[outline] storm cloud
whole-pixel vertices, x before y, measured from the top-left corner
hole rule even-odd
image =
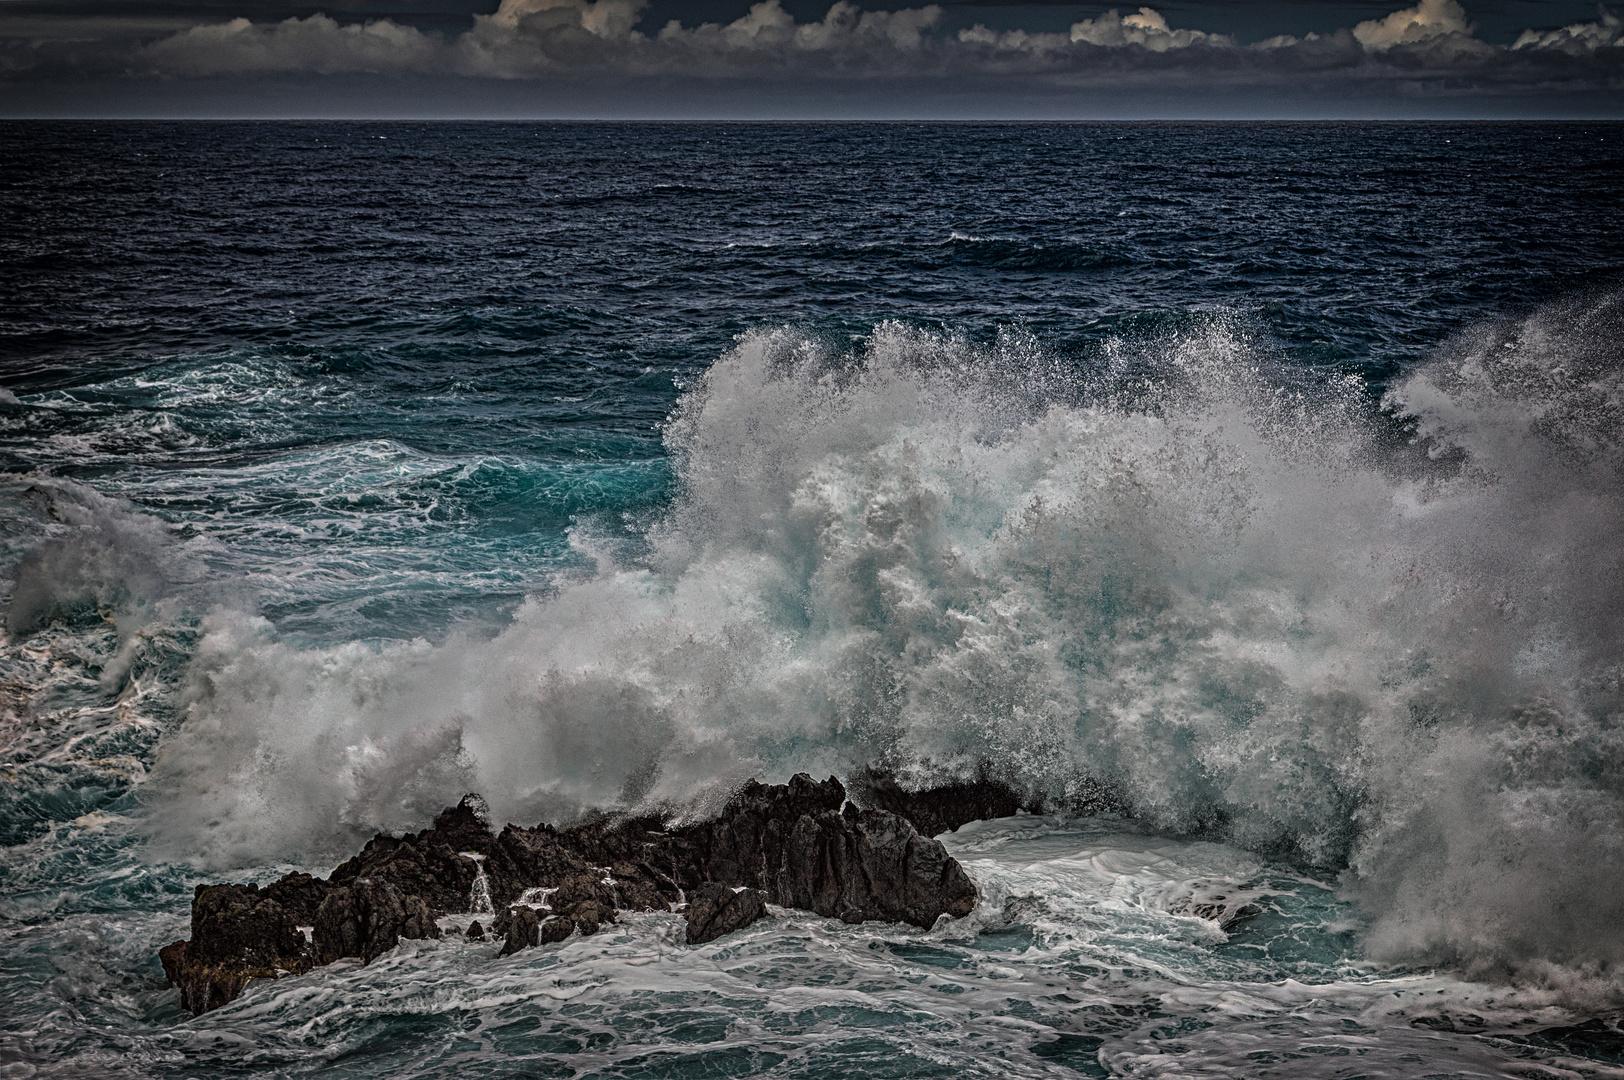
[[[439,72],[484,78],[519,79],[586,72],[639,76],[669,74],[697,77],[784,76],[862,78],[1023,74],[1083,79],[1181,76],[1266,79],[1329,71],[1365,77],[1457,76],[1502,81],[1559,80],[1615,82],[1624,72],[1624,36],[1619,19],[1603,8],[1595,21],[1546,32],[1528,31],[1509,47],[1494,46],[1476,38],[1457,0],[1429,0],[1331,35],[1281,36],[1244,46],[1228,36],[1174,27],[1150,6],[1078,21],[1065,33],[996,32],[979,24],[952,34],[935,33],[943,11],[936,5],[890,11],[862,11],[847,0],[837,0],[821,20],[799,23],[775,0],[762,0],[736,21],[685,26],[673,19],[652,36],[634,29],[645,5],[639,0],[503,0],[495,14],[478,16],[471,31],[449,38],[386,20],[342,24],[323,14],[266,24],[242,18],[188,29],[141,48],[129,61],[137,71],[179,75],[274,72],[329,73]]]
[[[1281,34],[1245,44],[1230,35],[1177,26],[1152,6],[1112,9],[1053,32],[945,24],[943,6],[869,10],[838,0],[821,17],[799,21],[777,0],[762,0],[731,22],[687,22],[673,18],[657,29],[644,25],[648,0],[502,0],[495,13],[473,15],[470,29],[453,33],[423,29],[387,18],[347,22],[322,13],[267,22],[238,17],[151,35],[119,49],[87,52],[41,40],[0,44],[0,76],[14,84],[51,69],[128,80],[195,80],[240,77],[428,77],[436,79],[675,86],[680,84],[869,87],[901,82],[917,87],[1060,89],[1086,87],[1178,89],[1237,88],[1278,94],[1306,88],[1326,98],[1383,87],[1430,87],[1434,93],[1485,94],[1522,89],[1619,98],[1624,85],[1624,26],[1605,6],[1589,21],[1524,32],[1508,45],[1480,38],[1459,0],[1427,0],[1329,33]]]

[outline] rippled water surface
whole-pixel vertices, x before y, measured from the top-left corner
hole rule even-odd
[[[640,125],[93,123],[0,124],[0,591],[0,1075],[879,1076],[1557,1077],[1624,1074],[1618,967],[1624,957],[1624,369],[1624,126],[1600,124]],[[943,838],[982,890],[975,913],[926,931],[780,912],[742,933],[689,949],[677,915],[638,914],[596,936],[504,958],[452,935],[251,989],[231,1007],[191,1019],[164,982],[155,949],[184,934],[195,883],[329,869],[377,830],[414,829],[469,789],[521,823],[631,807],[702,815],[743,778],[839,773],[876,760],[916,785],[991,772],[1057,813],[975,824]],[[1127,810],[1108,819],[1064,817],[1069,798],[1103,783]]]

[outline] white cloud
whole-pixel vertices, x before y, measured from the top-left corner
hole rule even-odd
[[[837,0],[821,20],[800,23],[776,0],[761,0],[735,21],[686,26],[675,20],[651,35],[636,29],[648,0],[502,0],[495,14],[476,17],[473,29],[450,39],[385,20],[343,26],[325,14],[262,25],[244,19],[188,29],[140,49],[138,69],[186,76],[266,72],[435,74],[504,79],[564,77],[753,79],[773,81],[879,79],[1047,79],[1054,85],[1109,84],[1158,87],[1170,80],[1272,86],[1313,79],[1404,80],[1437,76],[1476,79],[1488,86],[1515,83],[1550,85],[1567,77],[1616,84],[1619,74],[1597,58],[1624,40],[1620,20],[1603,9],[1597,22],[1523,34],[1510,49],[1478,40],[1459,0],[1428,0],[1330,35],[1278,36],[1245,46],[1228,36],[1173,26],[1150,6],[1123,16],[1118,9],[1073,24],[1067,33],[995,31],[981,25],[953,34],[939,32],[943,9],[936,5],[890,11],[864,11],[848,0]],[[1565,77],[1563,63],[1580,73]]]
[[[1232,45],[1234,41],[1226,36],[1209,34],[1194,30],[1170,28],[1164,16],[1149,7],[1141,7],[1137,13],[1123,17],[1114,9],[1099,17],[1072,24],[1069,36],[1071,41],[1109,47],[1137,45],[1156,52],[1185,48],[1198,44]]]
[[[1421,0],[1416,6],[1396,11],[1382,19],[1361,22],[1353,30],[1354,37],[1367,49],[1384,50],[1400,45],[1417,44],[1448,34],[1470,35],[1472,29],[1458,0]]]
[[[714,52],[720,49],[753,51],[836,52],[918,52],[923,44],[923,32],[939,22],[943,11],[938,5],[894,11],[863,11],[848,0],[838,0],[820,22],[798,24],[777,0],[763,0],[753,6],[745,16],[728,25],[704,24],[690,31],[674,20],[659,34],[659,41],[676,48],[698,52]]]
[[[1138,12],[1124,17],[1115,8],[1094,19],[1085,19],[1072,25],[1067,33],[1031,33],[1018,29],[999,33],[979,24],[958,33],[958,41],[964,44],[988,48],[1000,52],[1052,53],[1067,51],[1077,44],[1117,50],[1132,45],[1153,52],[1181,49],[1198,44],[1233,47],[1235,43],[1231,37],[1192,30],[1171,28],[1160,13],[1149,7],[1141,7]]]
[[[502,0],[494,15],[475,17],[480,21],[487,21],[493,26],[515,29],[525,23],[537,28],[553,26],[579,28],[603,39],[623,38],[630,35],[648,0]]]
[[[941,19],[942,9],[936,5],[895,11],[863,11],[847,0],[838,0],[820,21],[799,24],[776,0],[761,0],[735,22],[686,27],[674,19],[652,38],[632,28],[643,0],[506,0],[494,16],[477,18],[475,28],[454,42],[452,59],[457,73],[513,79],[563,71],[636,76],[764,77],[837,73],[845,77],[939,70],[941,57],[926,33]]]
[[[1560,29],[1547,31],[1525,30],[1511,46],[1513,50],[1533,49],[1556,50],[1575,56],[1605,48],[1624,47],[1624,21],[1610,12],[1605,6],[1598,4],[1598,19],[1594,22],[1573,24]]]
[[[155,69],[176,74],[205,75],[238,73],[301,72],[328,74],[344,72],[397,72],[405,70],[425,70],[435,67],[444,46],[437,39],[387,20],[342,26],[326,15],[318,14],[305,19],[291,18],[276,24],[254,24],[244,17],[221,24],[197,26],[155,43],[146,50],[145,59]]]

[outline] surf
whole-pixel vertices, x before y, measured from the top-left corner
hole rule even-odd
[[[176,729],[142,789],[154,852],[214,866],[323,859],[376,829],[411,829],[470,789],[483,792],[499,821],[571,820],[602,809],[703,817],[743,780],[883,766],[912,789],[989,775],[1055,813],[1103,791],[1134,821],[1163,835],[1220,842],[1327,876],[1369,916],[1365,955],[1392,963],[1450,964],[1476,976],[1550,981],[1578,971],[1606,997],[1624,938],[1613,881],[1624,864],[1618,727],[1620,492],[1616,296],[1598,296],[1475,326],[1378,396],[1356,377],[1291,369],[1222,315],[1147,342],[1113,341],[1090,369],[1060,363],[1018,333],[989,345],[891,323],[846,348],[791,329],[747,333],[682,396],[664,432],[677,492],[637,547],[597,543],[589,525],[570,533],[584,566],[526,600],[499,634],[311,649],[283,639],[268,620],[223,606],[202,616]]]

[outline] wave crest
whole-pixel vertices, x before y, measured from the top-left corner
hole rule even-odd
[[[1081,377],[1017,333],[990,347],[887,324],[850,352],[787,330],[746,335],[681,402],[667,431],[682,489],[635,566],[598,555],[596,572],[527,602],[497,638],[305,652],[280,642],[265,623],[217,611],[194,665],[190,716],[158,763],[160,841],[221,860],[337,850],[371,828],[404,828],[471,788],[484,792],[498,820],[532,820],[620,806],[703,814],[740,779],[885,765],[910,786],[990,774],[1057,806],[1106,784],[1135,816],[1167,832],[1215,834],[1273,856],[1348,871],[1347,883],[1377,914],[1369,945],[1382,958],[1456,961],[1501,973],[1546,962],[1611,966],[1623,951],[1624,745],[1619,734],[1621,666],[1618,297],[1602,297],[1468,333],[1376,403],[1355,379],[1294,376],[1222,318],[1150,344],[1109,343],[1099,370]]]

